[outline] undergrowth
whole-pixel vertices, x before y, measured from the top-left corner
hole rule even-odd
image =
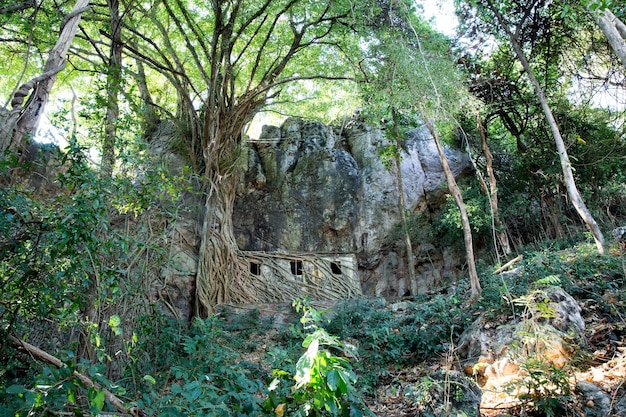
[[[451,341],[457,338],[472,320],[471,314],[467,314],[466,306],[462,300],[454,295],[444,296],[438,295],[433,297],[417,299],[410,302],[400,302],[390,308],[381,299],[348,301],[340,303],[335,307],[333,318],[327,327],[330,332],[357,344],[362,358],[362,371],[373,386],[379,378],[394,370],[415,364],[436,356],[447,350]]]
[[[53,415],[91,415],[114,410],[104,397],[103,388],[152,416],[366,415],[363,400],[387,374],[442,356],[479,312],[494,321],[523,313],[517,301],[550,277],[575,298],[591,300],[603,316],[620,318],[626,308],[626,299],[623,257],[598,255],[592,245],[585,244],[565,250],[543,249],[525,253],[515,272],[496,276],[484,267],[481,276],[483,291],[481,299],[470,305],[462,290],[392,303],[379,299],[351,300],[335,304],[329,322],[323,314],[307,305],[299,304],[304,321],[276,331],[255,309],[243,315],[228,314],[195,320],[191,325],[163,314],[157,306],[134,302],[134,295],[142,294],[145,275],[165,257],[158,235],[146,235],[146,241],[111,227],[113,220],[133,221],[143,211],[161,209],[150,216],[156,219],[173,215],[175,196],[166,197],[175,189],[176,178],[149,190],[135,190],[129,179],[121,179],[115,192],[90,171],[78,148],[62,156],[71,168],[59,175],[59,186],[64,192],[47,201],[35,201],[28,190],[16,186],[0,190],[0,356],[0,416]],[[544,380],[541,374],[559,375],[528,362],[528,402],[556,410],[570,395],[564,387],[552,392],[542,390],[545,384],[559,385],[564,378]],[[62,360],[62,367],[43,364],[8,343],[8,335],[21,335]],[[74,370],[92,379],[98,387],[89,387],[75,377]],[[138,273],[132,267],[141,256],[145,263]],[[152,194],[164,196],[158,204],[148,198]],[[125,314],[129,305],[137,307],[132,314]],[[250,355],[262,351],[254,361]],[[165,182],[164,174],[154,175]],[[260,339],[268,346],[259,348]]]
[[[523,260],[513,266],[514,270],[509,273],[493,275],[490,270],[484,270],[480,277],[484,289],[478,307],[491,319],[518,313],[515,309],[514,300],[527,294],[537,282],[550,276],[558,277],[560,287],[577,299],[592,299],[608,314],[619,316],[619,309],[626,307],[626,294],[622,289],[626,280],[621,258],[617,256],[600,255],[592,244],[583,244],[567,249],[555,251],[548,249],[525,252]],[[607,289],[618,297],[608,304],[602,298]]]

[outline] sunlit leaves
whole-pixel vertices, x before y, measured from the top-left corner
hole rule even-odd
[[[9,6],[28,2],[16,1],[3,2],[0,6],[0,64],[1,77],[0,78],[0,105],[4,106],[9,94],[22,83],[41,72],[48,52],[55,43],[63,16],[62,11],[49,2],[44,2],[36,7],[33,1],[30,7],[17,8]]]
[[[442,35],[436,32],[423,20],[400,8],[397,12],[407,22],[397,27],[376,27],[376,40],[366,44],[368,58],[367,65],[362,67],[367,69],[369,82],[364,85],[365,102],[365,112],[370,122],[376,122],[382,119],[391,120],[391,107],[393,106],[402,118],[400,125],[409,127],[418,125],[420,116],[428,117],[438,124],[440,128],[456,113],[471,101],[471,97],[467,92],[462,75],[456,68],[450,56],[450,41]],[[429,114],[419,115],[425,111]]]
[[[336,416],[341,415],[364,415],[363,406],[353,386],[357,379],[349,359],[335,353],[340,352],[351,355],[355,354],[353,349],[319,326],[325,321],[323,312],[310,307],[307,300],[297,300],[293,303],[298,311],[302,311],[301,323],[307,333],[302,344],[307,350],[299,359],[296,364],[294,377],[295,383],[291,388],[291,394],[286,398],[279,397],[276,393],[281,381],[289,376],[288,372],[277,370],[272,373],[277,377],[271,384],[269,388],[269,396],[264,405],[267,411],[275,410],[278,415],[283,415],[286,410],[293,416],[326,415]]]

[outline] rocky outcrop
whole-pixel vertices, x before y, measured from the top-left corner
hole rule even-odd
[[[340,129],[290,117],[281,127],[265,126],[259,140],[250,140],[241,158],[242,181],[235,204],[234,225],[239,248],[245,250],[324,252],[349,252],[357,254],[363,291],[367,294],[382,296],[404,295],[409,286],[406,280],[405,254],[396,230],[400,220],[395,172],[385,167],[379,154],[389,143],[382,132],[359,123]],[[443,192],[445,181],[434,142],[426,129],[422,128],[409,135],[405,141],[401,166],[406,207],[409,212],[418,212],[426,207],[428,200],[438,199]],[[420,287],[425,290],[439,283],[442,278],[455,278],[460,259],[451,252],[439,252],[427,241],[416,250],[418,272],[421,278]],[[447,149],[447,155],[455,175],[460,176],[469,171],[470,163],[462,152]]]
[[[405,254],[397,229],[400,219],[395,172],[385,167],[378,154],[389,144],[382,131],[357,123],[342,129],[290,117],[282,126],[265,126],[259,139],[245,142],[239,160],[240,180],[235,203],[233,222],[239,248],[245,251],[339,253],[356,254],[362,291],[365,295],[392,296],[404,295],[408,288]],[[202,215],[203,203],[197,195],[187,195],[181,203],[186,208],[167,229],[169,265],[160,272],[161,286],[154,289],[154,298],[167,301],[168,309],[181,319],[192,315],[198,254],[197,249],[200,240],[198,227]],[[440,201],[445,189],[445,180],[433,140],[425,127],[410,134],[405,141],[401,165],[407,211],[418,212],[434,201]],[[425,292],[459,276],[460,255],[449,249],[441,249],[431,242],[419,242],[414,251],[420,291]],[[165,167],[173,174],[181,174],[186,160],[175,152],[177,130],[170,124],[159,125],[149,143],[152,154],[159,155]],[[469,171],[470,163],[462,152],[447,149],[447,155],[455,175],[460,176]]]
[[[519,400],[519,396],[530,394],[525,389],[534,382],[527,380],[529,373],[541,371],[552,384],[555,371],[564,367],[573,355],[584,343],[584,334],[585,326],[581,314],[581,307],[569,294],[559,287],[551,287],[544,290],[537,290],[517,300],[524,310],[522,315],[499,325],[495,325],[484,317],[480,317],[460,336],[457,352],[467,374],[474,376],[479,382],[483,392],[482,407],[489,409],[506,409],[515,405]]]

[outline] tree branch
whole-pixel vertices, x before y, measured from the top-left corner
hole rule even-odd
[[[73,371],[73,376],[82,382],[85,387],[92,387],[103,392],[107,401],[121,413],[132,416],[139,417],[149,417],[146,413],[137,408],[128,409],[119,398],[105,388],[100,386],[92,381],[89,377],[77,371]],[[42,361],[52,364],[58,368],[62,368],[68,366],[61,361],[61,360],[50,354],[14,336],[10,335],[8,337],[11,342],[16,346],[24,348],[28,353]]]
[[[29,91],[35,88],[37,84],[57,74],[63,70],[66,66],[66,61],[63,61],[61,65],[58,67],[33,78],[27,82],[22,85],[14,94],[11,104],[12,108],[21,108],[24,100],[25,96],[27,96]]]

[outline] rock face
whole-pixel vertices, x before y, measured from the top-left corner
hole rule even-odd
[[[399,243],[396,227],[400,220],[395,172],[384,167],[379,154],[389,143],[382,132],[357,123],[340,130],[319,123],[290,118],[281,127],[265,126],[259,140],[249,141],[241,159],[242,181],[235,204],[234,223],[238,246],[243,250],[357,253],[363,293],[382,296],[404,295],[409,286],[405,276],[404,250]],[[434,142],[426,129],[422,128],[412,133],[406,140],[401,165],[406,208],[410,212],[421,211],[426,205],[426,199],[438,198],[443,192],[445,181]],[[459,260],[452,253],[429,253],[430,245],[415,251],[423,255],[423,264],[418,263],[418,271],[422,277],[421,288],[426,289],[444,278],[456,276]],[[463,153],[448,149],[446,153],[454,173],[459,176],[469,171],[471,163]]]
[[[247,251],[288,252],[310,252],[322,254],[356,254],[362,292],[367,295],[394,297],[404,295],[409,287],[406,275],[405,251],[397,230],[400,219],[395,171],[386,168],[381,161],[380,151],[389,144],[383,132],[355,122],[349,127],[338,129],[319,123],[290,118],[281,126],[264,126],[261,138],[246,143],[239,158],[240,181],[235,202],[233,221],[238,248]],[[167,228],[171,265],[160,272],[162,286],[154,294],[154,298],[165,298],[178,318],[188,318],[192,315],[198,255],[197,250],[200,239],[198,226],[202,216],[203,202],[190,194],[182,203],[187,209]],[[411,133],[405,142],[401,165],[406,208],[410,212],[419,212],[434,201],[440,201],[445,191],[445,180],[434,143],[426,128]],[[439,250],[432,242],[420,242],[414,250],[419,291],[426,291],[458,276],[459,255],[448,249]],[[164,124],[158,128],[150,142],[152,153],[160,156],[170,173],[179,174],[186,162],[169,144],[176,133],[172,125]],[[456,176],[461,176],[470,171],[471,164],[463,153],[447,149],[447,157]]]
[[[528,372],[541,369],[543,373],[561,369],[584,342],[585,325],[581,315],[581,308],[574,298],[559,287],[551,287],[544,290],[538,290],[526,296],[524,315],[495,327],[483,317],[479,317],[460,337],[457,351],[466,373],[477,378],[483,391],[482,406],[489,409],[508,408],[516,404],[519,396],[528,392],[511,390],[511,386],[521,388],[527,386]]]

